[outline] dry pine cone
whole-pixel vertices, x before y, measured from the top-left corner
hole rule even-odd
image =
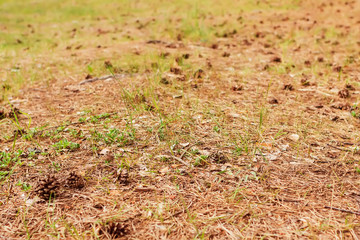
[[[99,233],[102,234],[106,235],[110,235],[113,238],[118,238],[123,237],[129,233],[128,226],[125,224],[118,222],[110,222],[101,228]]]
[[[350,93],[348,89],[344,89],[340,91],[339,90],[338,94],[340,98],[349,98],[350,97]]]
[[[55,195],[60,187],[60,185],[56,177],[54,176],[49,175],[44,179],[40,180],[38,184],[36,190],[35,188],[35,193],[41,198],[45,200],[49,200],[51,197],[51,199],[55,197]]]
[[[126,185],[127,184],[128,184],[129,173],[127,169],[124,168],[119,171],[118,169],[117,175],[118,173],[117,180],[120,184]]]
[[[67,187],[78,189],[80,189],[84,187],[85,186],[85,182],[83,177],[82,176],[75,173],[76,172],[71,172],[68,178],[67,179],[66,183]]]

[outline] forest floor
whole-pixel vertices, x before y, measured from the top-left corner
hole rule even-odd
[[[8,0],[0,5],[0,239],[360,239],[360,106],[360,1],[249,1],[211,0],[187,1],[71,1],[29,1],[25,3]]]

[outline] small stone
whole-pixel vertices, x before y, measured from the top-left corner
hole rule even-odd
[[[106,155],[111,151],[107,148],[105,148],[101,150],[99,154],[102,155]]]
[[[190,143],[188,142],[184,143],[180,143],[179,145],[184,148],[190,145]]]
[[[287,150],[289,146],[289,144],[282,144],[284,145],[279,145],[280,150],[283,151],[287,151]]]
[[[266,159],[266,160],[270,161],[274,161],[278,159],[279,155],[280,154],[273,154],[269,153],[269,154],[264,155]]]
[[[165,174],[169,172],[170,171],[169,167],[166,167],[162,168],[159,172],[163,174]]]
[[[230,113],[229,116],[233,118],[239,118],[242,116],[240,114],[234,113]]]
[[[241,86],[234,86],[230,89],[233,91],[240,91],[244,88]]]
[[[195,78],[199,79],[204,78],[205,74],[204,70],[200,69],[199,68],[196,72],[195,70],[194,77]]]
[[[294,89],[293,85],[289,84],[285,84],[287,85],[284,85],[283,89],[286,90],[291,91],[295,90]]]
[[[175,73],[173,74],[178,75],[182,73],[182,72],[181,68],[177,67],[172,67],[171,69],[170,67],[170,72]]]
[[[300,138],[298,134],[292,134],[288,136],[289,139],[295,142],[297,142],[299,139]]]
[[[269,100],[269,103],[272,104],[278,104],[279,103],[277,99],[273,98]]]
[[[272,62],[281,63],[282,61],[282,59],[280,57],[276,56],[272,58],[271,61]]]
[[[222,55],[222,57],[229,57],[230,55],[230,53],[226,52],[225,51]]]
[[[161,77],[160,83],[165,84],[166,85],[171,83],[164,77],[162,79]]]
[[[166,226],[162,225],[157,225],[156,228],[163,232],[166,232],[167,230]]]

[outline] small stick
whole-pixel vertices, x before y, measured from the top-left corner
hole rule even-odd
[[[338,150],[344,151],[351,152],[351,150],[345,149],[340,148],[329,144],[326,144],[329,146]]]
[[[170,155],[159,155],[157,156],[156,157],[156,158],[160,158],[164,157],[168,158],[172,158],[178,161],[184,165],[188,167],[190,167],[190,164],[184,161],[180,158]]]
[[[180,158],[174,156],[170,156],[173,158],[183,164],[188,167],[190,166],[190,164],[184,161]]]
[[[329,206],[325,206],[325,208],[339,211],[353,214],[358,215],[360,215],[360,212],[356,212],[344,209],[342,209],[334,207]]]
[[[187,149],[183,149],[182,148],[183,152],[180,157],[180,159],[182,159],[186,152],[192,147],[196,145],[197,145],[197,143],[193,143],[195,144],[192,144],[187,147],[185,148]]]
[[[113,75],[108,75],[100,77],[97,77],[85,80],[79,83],[79,85],[83,85],[87,83],[90,83],[101,80],[105,80],[115,78],[115,79],[120,78],[128,77],[128,76],[130,77],[134,75],[132,74],[117,74]]]
[[[165,218],[164,220],[167,220],[173,217],[175,217],[182,213],[184,213],[184,210],[179,210],[181,211],[178,211],[171,215]]]
[[[85,80],[79,83],[79,85],[82,85],[88,83],[94,82],[100,80],[104,80],[112,78],[114,78],[114,76],[112,75],[108,75],[106,76],[93,78]]]

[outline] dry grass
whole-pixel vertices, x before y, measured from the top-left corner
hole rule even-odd
[[[95,23],[96,14],[78,25],[84,29],[79,37],[67,38],[72,23],[62,16],[65,28],[57,31],[62,37],[50,56],[46,58],[47,51],[41,48],[20,58],[23,48],[1,45],[14,55],[2,60],[6,68],[0,72],[4,79],[0,115],[0,172],[1,182],[0,205],[0,239],[290,239],[356,239],[360,238],[359,213],[359,107],[360,23],[358,2],[330,1],[279,1],[257,5],[246,2],[241,12],[222,4],[217,10],[209,6],[210,0],[198,4],[195,16],[174,13],[175,6],[181,9],[191,4],[184,0],[171,7],[138,3],[145,17],[136,22],[135,6],[127,6],[127,11],[135,13],[123,18],[127,30],[119,41],[113,39],[114,30],[118,25],[109,18],[100,19],[98,23],[110,30],[101,32],[95,41],[86,35],[97,28],[89,23]],[[49,173],[57,179],[54,198],[44,200],[42,194],[48,187],[43,181]],[[116,78],[80,84],[88,74],[92,77],[115,74]],[[83,47],[64,50],[65,41],[80,42]],[[11,66],[17,62],[21,76],[17,82],[12,78],[16,72]],[[139,26],[150,15],[156,23]],[[45,77],[27,86],[32,80],[32,74]],[[154,11],[160,11],[165,14],[151,16]],[[187,32],[191,23],[198,27]],[[172,20],[171,24],[164,24],[163,19]],[[94,1],[86,9],[97,6]],[[201,18],[201,27],[194,23]],[[96,48],[105,42],[107,47]],[[34,55],[38,56],[34,62],[30,60]]]

